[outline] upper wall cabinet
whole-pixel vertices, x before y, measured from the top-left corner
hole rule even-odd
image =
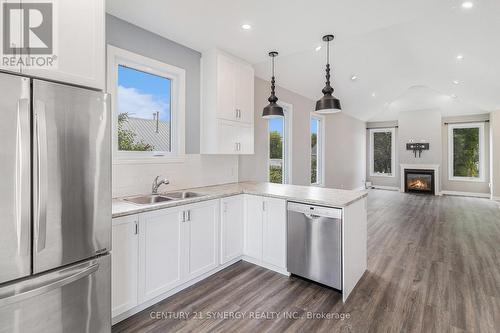
[[[54,17],[53,24],[53,52],[57,59],[57,65],[53,67],[40,68],[21,66],[21,73],[47,79],[104,90],[105,56],[105,0],[54,0],[53,13]],[[29,6],[32,2],[27,1],[23,6]]]
[[[250,65],[217,49],[213,49],[202,54],[202,104],[201,127],[201,153],[206,154],[253,154],[254,93],[254,70]],[[245,133],[243,138],[236,135],[228,136],[220,131],[225,131],[228,125],[236,133]],[[221,122],[227,125],[221,127]],[[246,134],[251,132],[251,138]]]

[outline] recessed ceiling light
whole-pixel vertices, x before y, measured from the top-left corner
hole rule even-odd
[[[352,75],[351,78],[352,82],[353,81],[357,80],[358,77],[356,75]]]
[[[453,83],[453,84],[458,85],[460,82],[458,80],[454,80]]]
[[[316,52],[320,51],[322,47],[321,46],[317,46],[315,49]]]
[[[458,54],[456,57],[457,60],[461,60],[465,57],[461,54]]]
[[[467,9],[471,9],[474,5],[474,3],[470,1],[466,1],[461,4],[462,8]]]
[[[376,97],[376,93],[374,91],[371,95],[372,97]]]
[[[453,98],[457,98],[457,96],[458,95],[454,94],[449,95]]]
[[[241,27],[243,30],[250,30],[252,28],[250,24],[242,24]]]

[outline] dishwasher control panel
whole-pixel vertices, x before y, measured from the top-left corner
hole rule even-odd
[[[306,204],[294,202],[288,202],[288,210],[297,212],[301,213],[314,215],[336,219],[342,219],[342,209],[313,205]]]

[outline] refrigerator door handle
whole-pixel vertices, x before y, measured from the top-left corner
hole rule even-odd
[[[44,283],[41,284],[27,280],[27,286],[15,287],[18,285],[12,285],[5,288],[6,290],[2,291],[3,288],[0,289],[0,308],[7,305],[29,299],[62,287],[90,275],[98,270],[99,264],[95,261],[89,265],[87,264],[82,268],[80,266],[62,271],[60,277],[49,279]]]
[[[30,103],[29,99],[18,99],[17,120],[16,165],[17,169],[16,176],[16,220],[18,240],[18,255],[30,255],[30,204],[31,191],[30,178],[31,169],[30,164]],[[24,243],[28,246],[23,246]]]
[[[35,208],[35,215],[36,249],[37,253],[41,251],[45,248],[46,239],[47,191],[47,134],[45,110],[45,105],[40,101],[36,101],[35,106],[35,133],[36,142],[35,146],[36,150],[36,175]]]

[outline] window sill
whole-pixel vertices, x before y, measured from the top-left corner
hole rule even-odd
[[[458,177],[451,177],[450,176],[449,181],[466,182],[483,183],[485,182],[485,180],[480,178],[476,178]]]
[[[389,178],[393,178],[396,176],[393,174],[376,174],[370,173],[370,177],[376,177]]]

